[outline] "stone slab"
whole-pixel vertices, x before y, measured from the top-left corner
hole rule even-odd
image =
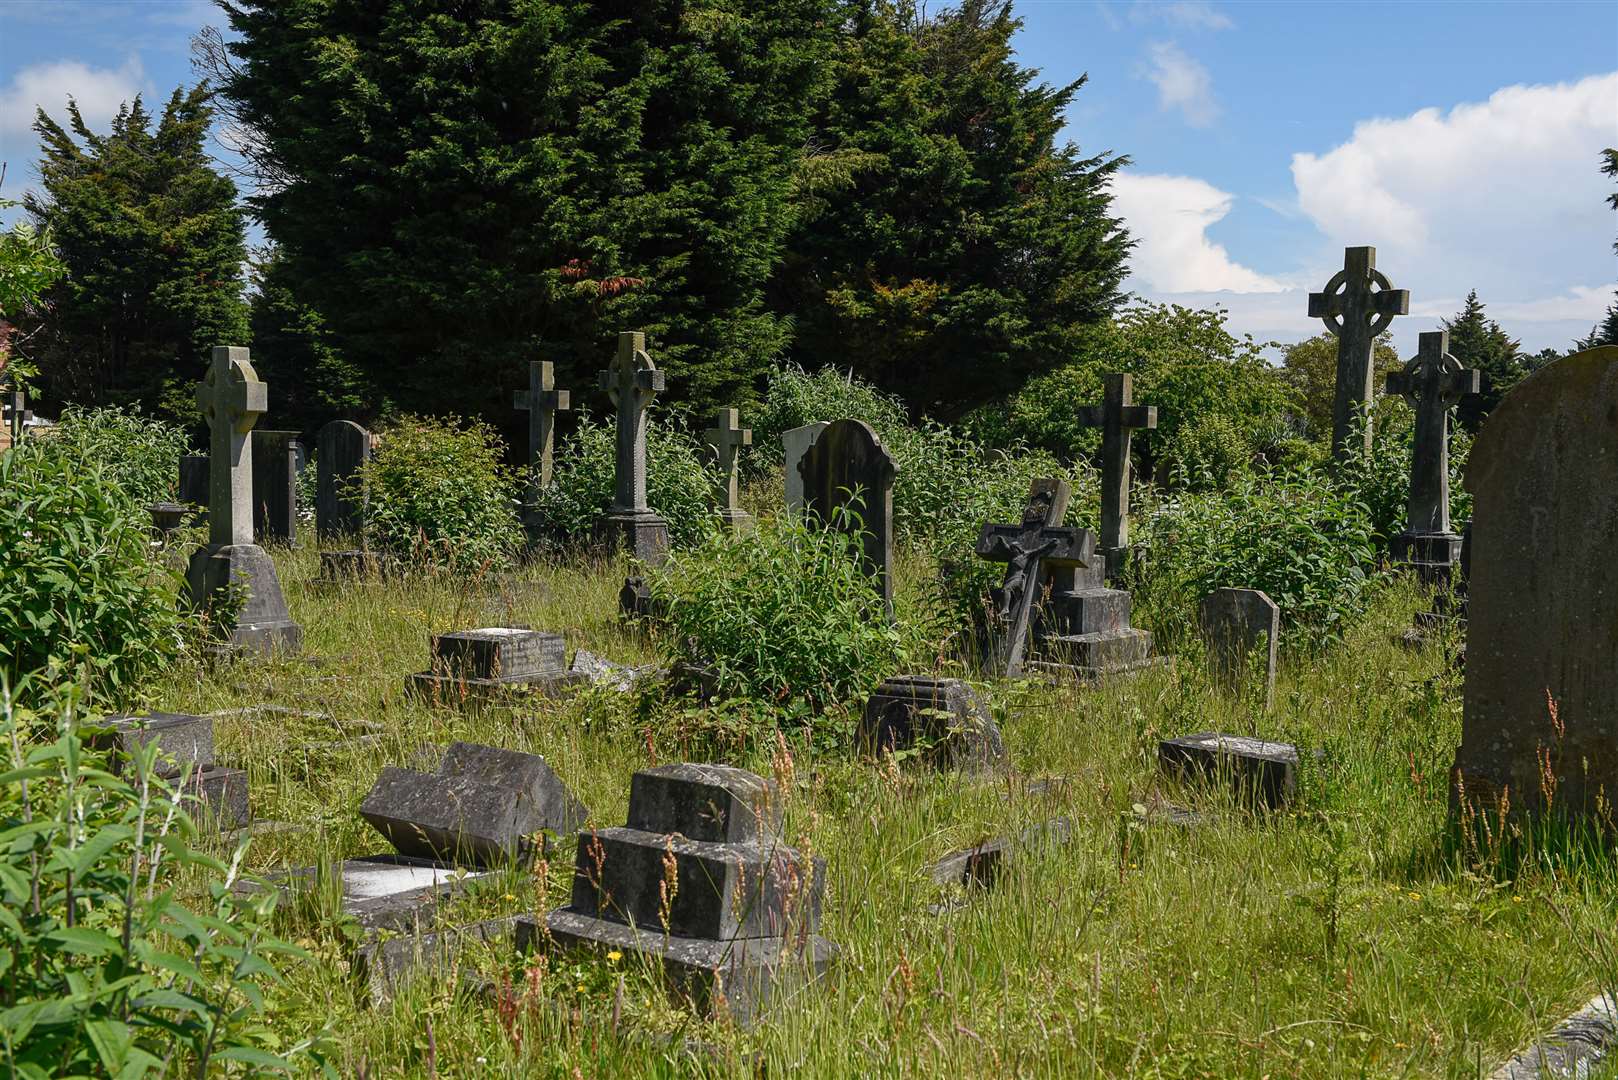
[[[564,635],[523,628],[487,627],[431,636],[432,671],[441,675],[482,679],[497,679],[538,675],[555,675],[567,672]]]
[[[1072,842],[1073,824],[1068,818],[1056,818],[1030,827],[1015,835],[995,837],[973,846],[944,856],[933,866],[932,877],[936,884],[991,887],[1020,854],[1043,847],[1060,847]]]
[[[812,447],[820,434],[829,426],[828,422],[819,421],[783,431],[781,436],[784,454],[785,492],[785,505],[788,511],[795,514],[801,514],[805,505],[804,479],[799,469],[799,463]]]
[[[297,653],[301,648],[302,628],[291,619],[273,560],[263,548],[252,544],[202,546],[193,553],[186,573],[192,603],[213,613],[219,624],[227,648],[263,655]]]
[[[1290,744],[1215,732],[1204,732],[1159,742],[1159,763],[1164,772],[1184,782],[1229,781],[1243,800],[1251,799],[1268,808],[1279,808],[1289,802],[1295,793],[1299,755],[1296,747]]]
[[[466,947],[489,946],[504,951],[514,940],[515,917],[504,917],[422,933],[368,941],[357,950],[351,962],[351,972],[363,988],[373,1007],[383,1005],[416,978],[425,976],[440,977],[454,970],[462,952]]]
[[[143,715],[119,714],[106,717],[86,741],[92,747],[110,752],[109,763],[113,772],[121,775],[135,749],[155,742],[159,748],[158,775],[175,776],[188,764],[207,766],[215,763],[214,727],[212,717],[172,713],[154,713]]]
[[[1006,762],[1005,746],[985,702],[962,680],[924,676],[900,676],[883,682],[866,702],[856,738],[866,753],[904,752],[917,748],[926,762],[937,768],[957,768],[967,771],[983,771],[1001,768]]]
[[[1041,644],[1041,661],[1030,667],[1065,669],[1086,680],[1131,672],[1153,665],[1156,661],[1152,654],[1152,633],[1134,627],[1098,633],[1048,636]]]
[[[650,832],[677,833],[695,842],[742,843],[767,839],[779,835],[782,816],[782,799],[774,783],[748,771],[730,766],[693,763],[680,763],[639,770],[632,776],[627,827]]]
[[[242,770],[207,764],[194,770],[183,784],[173,779],[187,811],[198,822],[218,831],[227,832],[244,827],[250,820],[248,775]]]
[[[1257,676],[1262,682],[1262,695],[1265,709],[1272,703],[1277,668],[1280,627],[1280,608],[1261,589],[1221,588],[1204,597],[1199,608],[1199,625],[1206,644],[1211,669],[1217,681],[1228,691],[1237,692],[1249,682],[1253,654],[1258,653]]]
[[[1547,1080],[1551,1078],[1585,1079],[1597,1075],[1597,1067],[1618,1049],[1618,1005],[1612,997],[1600,994],[1578,1012],[1567,1018],[1545,1037],[1511,1058],[1489,1076],[1488,1080]]]
[[[438,907],[494,871],[471,871],[441,863],[395,855],[379,855],[342,861],[336,868],[343,912],[354,917],[363,929],[417,932],[436,923]],[[316,867],[308,867],[272,878],[270,884],[285,891],[308,889],[321,875]],[[243,889],[255,887],[248,882]]]

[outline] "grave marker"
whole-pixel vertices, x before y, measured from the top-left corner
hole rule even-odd
[[[1093,546],[1093,535],[1086,530],[1062,528],[1072,490],[1064,480],[1047,478],[1033,480],[1020,526],[984,525],[975,551],[980,558],[1007,563],[1006,575],[995,595],[998,636],[996,664],[1008,679],[1022,675],[1035,605],[1041,596],[1048,565],[1079,565],[1090,557],[1086,543]]]
[[[193,816],[200,805],[207,820],[223,832],[246,826],[249,820],[248,781],[246,772],[218,765],[215,758],[213,718],[186,714],[156,713],[147,715],[120,714],[107,717],[90,730],[86,743],[93,748],[110,752],[110,771],[120,776],[138,749],[156,743],[159,751],[153,774],[169,783],[179,800]]]
[[[1251,658],[1256,651],[1262,654],[1259,676],[1263,681],[1263,701],[1265,710],[1272,705],[1277,666],[1280,619],[1278,606],[1260,589],[1220,588],[1203,599],[1199,611],[1199,622],[1215,678],[1229,691],[1238,692],[1249,680]]]
[[[610,509],[596,522],[597,536],[609,550],[623,549],[646,565],[659,565],[666,557],[668,549],[668,523],[648,506],[646,488],[646,445],[647,411],[657,394],[666,389],[665,377],[646,352],[644,333],[626,332],[619,335],[617,352],[612,366],[599,374],[598,383],[616,409],[616,459],[614,499]]]
[[[551,485],[553,472],[553,449],[556,412],[571,410],[570,391],[555,388],[554,363],[547,361],[531,361],[528,366],[528,389],[514,394],[513,409],[528,412],[528,503],[536,500],[539,491]]]
[[[1132,403],[1132,375],[1110,372],[1104,379],[1105,391],[1103,405],[1081,407],[1077,416],[1080,425],[1103,428],[1101,523],[1101,550],[1107,562],[1107,576],[1114,576],[1121,570],[1127,554],[1130,499],[1131,455],[1132,430],[1156,428],[1158,420],[1156,407],[1136,405]]]
[[[295,543],[298,513],[297,478],[298,432],[255,429],[251,435],[253,446],[253,472],[254,534],[257,542],[273,541],[291,545]]]
[[[493,699],[505,692],[529,690],[547,695],[589,680],[587,673],[570,671],[566,664],[564,635],[521,628],[490,627],[431,636],[431,669],[409,676],[405,689],[416,692],[439,704],[467,704]]]
[[[1364,426],[1362,445],[1350,451],[1350,430],[1358,411],[1364,409],[1374,394],[1373,348],[1376,337],[1386,329],[1395,316],[1409,314],[1409,291],[1393,289],[1387,277],[1375,268],[1375,247],[1346,247],[1344,268],[1333,275],[1321,292],[1308,294],[1308,317],[1322,319],[1328,331],[1338,338],[1338,356],[1333,414],[1332,457],[1339,461],[1353,454],[1369,454],[1373,435],[1369,421]]]
[[[316,522],[317,536],[323,540],[342,535],[363,535],[366,501],[364,493],[353,491],[352,480],[373,452],[373,436],[365,429],[352,421],[334,420],[323,426],[316,435]]]
[[[739,410],[732,408],[722,408],[716,414],[714,426],[705,431],[706,443],[716,451],[718,467],[715,488],[715,498],[718,505],[718,514],[725,527],[733,533],[745,532],[752,527],[752,517],[738,506],[739,457],[741,448],[752,444],[752,430],[739,427]]]
[[[883,682],[866,701],[855,741],[865,753],[876,755],[925,749],[924,762],[934,768],[981,772],[998,769],[1006,763],[1006,754],[1000,733],[984,700],[962,680],[921,675],[893,677]]]
[[[820,420],[812,423],[784,431],[782,437],[784,455],[785,497],[785,507],[791,513],[801,515],[805,506],[805,494],[804,481],[799,464],[829,423]]]
[[[822,526],[861,534],[863,569],[874,578],[877,590],[891,618],[893,601],[892,565],[893,559],[892,494],[897,470],[895,463],[873,430],[861,420],[845,419],[829,424],[798,463],[804,486],[806,509]]]
[[[1389,373],[1386,382],[1387,393],[1404,396],[1416,412],[1409,494],[1407,528],[1389,542],[1394,559],[1414,566],[1425,580],[1448,579],[1459,558],[1462,538],[1451,529],[1448,444],[1450,410],[1463,396],[1480,392],[1481,372],[1463,368],[1459,360],[1448,353],[1448,331],[1420,333],[1418,355],[1410,360],[1400,372]]]
[[[1289,802],[1295,793],[1299,756],[1295,745],[1211,731],[1159,742],[1159,762],[1161,770],[1184,782],[1229,781],[1240,798],[1270,809],[1280,808]]]

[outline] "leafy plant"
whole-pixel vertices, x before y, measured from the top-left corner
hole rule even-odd
[[[1341,486],[1367,507],[1380,546],[1385,548],[1390,537],[1405,530],[1408,523],[1408,505],[1414,441],[1414,413],[1402,400],[1383,396],[1366,416],[1373,425],[1373,445],[1370,455],[1354,455],[1335,470]],[[1451,525],[1458,530],[1471,513],[1472,498],[1463,485],[1464,470],[1472,440],[1465,430],[1452,422],[1449,451]],[[1356,421],[1351,444],[1358,446],[1358,432],[1367,419]]]
[[[771,372],[763,405],[751,423],[754,434],[752,450],[746,457],[751,472],[759,473],[773,466],[779,468],[783,461],[782,433],[815,422],[831,422],[843,419],[858,419],[868,423],[885,443],[898,437],[907,422],[903,402],[881,392],[852,374],[829,367],[810,373],[794,364]]]
[[[100,467],[106,479],[118,486],[135,507],[142,509],[151,503],[171,499],[177,490],[180,458],[188,452],[188,437],[183,427],[142,413],[139,409],[118,407],[86,408],[70,405],[65,407],[58,422],[37,437],[44,450],[74,468]]]

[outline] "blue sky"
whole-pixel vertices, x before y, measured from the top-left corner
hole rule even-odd
[[[1070,110],[1067,134],[1087,152],[1113,150],[1134,161],[1116,185],[1117,205],[1139,242],[1129,286],[1143,297],[1229,308],[1233,327],[1264,339],[1296,340],[1320,328],[1305,317],[1306,292],[1325,283],[1347,245],[1372,244],[1393,285],[1411,290],[1411,316],[1395,321],[1396,340],[1406,353],[1475,287],[1493,314],[1530,349],[1565,345],[1599,318],[1618,283],[1612,246],[1618,222],[1603,201],[1613,184],[1597,172],[1597,151],[1618,144],[1618,3],[1333,3],[1020,0],[1019,57],[1053,83],[1090,75]],[[34,178],[35,139],[28,127],[36,103],[58,114],[71,93],[100,126],[135,91],[159,98],[192,77],[188,42],[199,27],[224,20],[206,0],[0,0],[0,159],[9,163],[4,193],[12,197]]]

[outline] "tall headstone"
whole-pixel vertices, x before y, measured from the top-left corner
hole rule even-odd
[[[553,449],[556,412],[571,410],[571,391],[556,389],[553,363],[548,361],[531,361],[528,366],[528,389],[514,394],[513,406],[516,410],[528,412],[528,469],[527,502],[533,502],[539,491],[550,486],[553,472]]]
[[[1061,527],[1072,494],[1068,483],[1055,478],[1034,479],[1019,526],[984,525],[977,547],[978,557],[1008,564],[1002,583],[993,595],[995,623],[995,665],[1008,679],[1022,675],[1035,606],[1044,589],[1048,569],[1058,564],[1082,565],[1088,560],[1095,536],[1088,531]]]
[[[317,488],[316,493],[316,533],[322,540],[343,535],[357,535],[363,532],[365,510],[365,495],[352,489],[352,481],[358,471],[370,459],[373,447],[371,433],[352,421],[336,420],[325,424],[316,435]]]
[[[613,366],[599,374],[598,383],[616,409],[616,480],[612,507],[596,522],[596,538],[609,550],[627,550],[643,564],[656,565],[662,562],[668,551],[668,523],[647,504],[646,471],[647,409],[666,385],[664,373],[658,370],[645,348],[645,335],[638,332],[620,332]]]
[[[863,568],[876,579],[877,591],[891,614],[893,601],[893,547],[892,492],[898,468],[874,431],[861,420],[845,419],[829,424],[798,464],[804,486],[806,511],[823,525],[861,535]]]
[[[744,532],[752,526],[752,516],[739,507],[739,458],[741,448],[752,444],[752,430],[739,427],[739,409],[722,407],[716,414],[714,426],[704,431],[707,443],[716,453],[718,470],[716,474],[715,493],[718,514],[724,527],[734,533]]]
[[[1133,429],[1154,429],[1158,423],[1156,407],[1135,405],[1132,401],[1132,375],[1110,372],[1105,377],[1104,404],[1097,406],[1084,406],[1079,411],[1078,420],[1081,425],[1103,428],[1101,516],[1101,552],[1107,563],[1108,577],[1118,574],[1127,555],[1131,466],[1130,454]]]
[[[1451,529],[1448,444],[1450,410],[1463,396],[1480,391],[1481,372],[1463,367],[1460,361],[1448,353],[1448,331],[1420,333],[1418,354],[1400,371],[1387,375],[1386,392],[1404,396],[1416,412],[1406,531],[1392,538],[1390,545],[1395,560],[1412,565],[1425,580],[1448,579],[1459,559],[1462,537]]]
[[[6,411],[6,425],[11,447],[19,444],[23,438],[25,422],[28,416],[24,391],[14,389],[7,394]]]
[[[1254,674],[1262,683],[1262,699],[1266,710],[1271,706],[1278,662],[1279,608],[1261,589],[1221,588],[1206,596],[1200,605],[1199,620],[1211,668],[1218,681],[1229,691],[1241,691]]]
[[[208,611],[233,647],[265,652],[295,650],[301,645],[301,628],[290,618],[273,561],[262,548],[253,543],[251,429],[268,406],[267,386],[256,377],[246,348],[215,346],[209,371],[196,396],[210,431],[209,543],[192,554],[186,575],[192,604]]]
[[[1474,499],[1462,740],[1456,758],[1451,794],[1463,796],[1470,810],[1493,814],[1503,798],[1513,812],[1550,812],[1593,820],[1618,797],[1618,346],[1586,350],[1547,365],[1511,390],[1488,416],[1472,448],[1465,482]]]
[[[254,534],[258,542],[272,541],[291,545],[295,543],[298,512],[297,485],[298,432],[255,429],[251,435],[253,447],[253,490]]]
[[[1338,337],[1338,356],[1333,414],[1332,455],[1335,461],[1370,452],[1372,433],[1369,422],[1364,426],[1362,446],[1349,447],[1351,429],[1357,413],[1371,400],[1374,390],[1373,348],[1376,337],[1389,327],[1394,316],[1408,314],[1409,290],[1395,290],[1375,265],[1375,247],[1346,248],[1344,268],[1333,275],[1321,292],[1308,294],[1308,317],[1322,319],[1329,332]]]
[[[801,514],[805,506],[805,494],[803,478],[799,468],[799,463],[829,424],[823,421],[818,421],[787,430],[782,433],[785,470],[785,506],[790,513]]]

